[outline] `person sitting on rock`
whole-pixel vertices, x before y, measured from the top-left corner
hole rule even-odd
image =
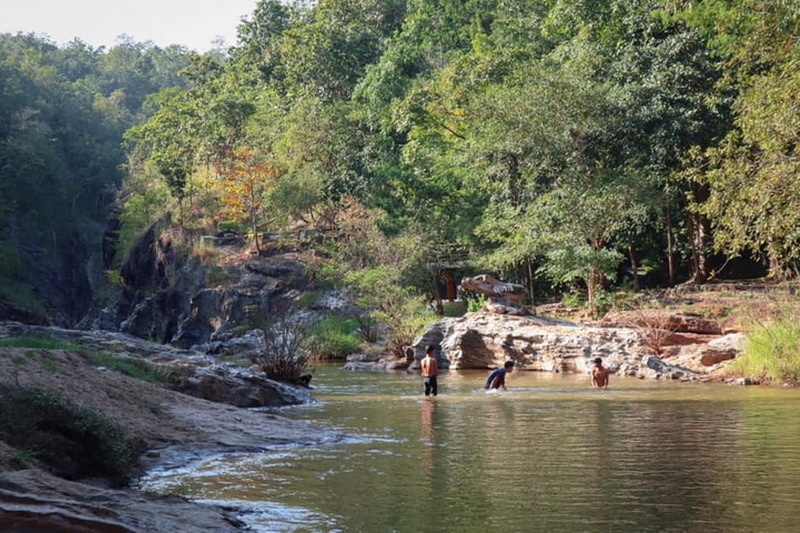
[[[504,366],[493,371],[488,378],[485,387],[486,390],[508,390],[505,383],[506,374],[513,372],[514,364],[514,360],[504,362]]]
[[[608,388],[609,382],[610,371],[603,366],[602,359],[598,357],[594,359],[594,365],[591,372],[591,382],[593,388],[601,388],[605,389]]]

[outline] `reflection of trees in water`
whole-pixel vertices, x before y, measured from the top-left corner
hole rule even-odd
[[[729,470],[727,498],[731,517],[730,523],[748,523],[751,530],[772,531],[797,531],[800,527],[800,508],[797,504],[799,498],[797,481],[800,476],[800,464],[797,459],[800,454],[800,420],[797,402],[783,402],[776,398],[770,398],[767,402],[751,400],[738,403],[739,424],[730,428],[737,445],[730,454],[723,450],[718,450],[718,454]],[[750,505],[740,505],[745,501]]]
[[[737,429],[741,424],[737,409],[706,407],[701,403],[602,401],[522,401],[510,395],[497,394],[437,407],[445,410],[446,418],[434,431],[447,433],[435,466],[443,465],[445,472],[437,471],[435,477],[444,474],[448,513],[467,513],[474,521],[503,512],[503,508],[525,506],[525,520],[557,530],[569,524],[581,524],[601,530],[637,531],[662,524],[672,524],[680,530],[716,521],[726,506],[735,504],[724,478],[737,473],[714,443],[734,451],[741,446]]]
[[[510,525],[536,524],[532,531],[564,531],[568,530],[637,532],[647,530],[710,531],[793,530],[798,515],[790,522],[791,507],[785,499],[797,494],[788,478],[796,480],[800,467],[785,469],[798,461],[786,456],[796,452],[800,421],[777,427],[773,416],[768,424],[759,421],[757,408],[747,420],[743,416],[744,404],[689,401],[631,401],[605,397],[586,400],[523,400],[512,395],[479,395],[463,402],[442,402],[420,407],[422,445],[423,460],[429,461],[426,512],[446,514],[435,521],[450,530],[478,530],[485,521],[486,531],[501,513]],[[762,511],[774,512],[779,528],[773,529]],[[788,480],[775,485],[775,477],[783,475]],[[742,506],[741,502],[756,503],[759,507]],[[754,492],[767,487],[762,496]]]
[[[741,425],[739,413],[732,405],[716,406],[712,403],[690,402],[657,402],[619,403],[593,402],[598,435],[606,434],[607,438],[598,441],[595,455],[607,465],[607,474],[597,471],[597,482],[608,495],[609,508],[630,508],[629,519],[646,524],[662,523],[684,528],[706,524],[719,523],[720,517],[737,502],[730,489],[731,479],[737,476],[736,457],[741,444],[739,436]],[[610,432],[600,430],[608,424],[609,419],[612,426]]]

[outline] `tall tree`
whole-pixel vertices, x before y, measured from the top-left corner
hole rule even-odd
[[[728,254],[750,254],[763,259],[774,276],[797,275],[800,271],[800,220],[797,207],[800,196],[800,80],[800,6],[795,2],[773,2],[757,0],[745,0],[740,8],[754,15],[743,20],[745,28],[731,58],[731,81],[740,92],[734,107],[736,113],[735,128],[718,147],[712,149],[698,161],[709,166],[697,166],[695,175],[701,183],[709,185],[709,198],[700,209],[714,221],[716,248]]]

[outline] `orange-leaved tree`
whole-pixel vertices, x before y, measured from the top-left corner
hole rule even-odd
[[[268,193],[274,186],[281,173],[274,159],[267,155],[247,148],[241,148],[234,150],[228,150],[218,163],[216,183],[220,190],[220,202],[223,214],[232,220],[239,222],[246,221],[252,233],[257,252],[261,252],[258,234],[260,229],[270,222],[268,218]]]

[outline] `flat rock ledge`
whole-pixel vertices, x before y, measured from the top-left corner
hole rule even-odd
[[[180,385],[176,387],[180,392],[211,401],[233,405],[237,407],[277,407],[310,403],[316,401],[307,389],[288,385],[269,379],[264,375],[236,365],[219,362],[217,356],[148,341],[125,333],[99,330],[73,330],[54,327],[30,325],[9,321],[0,323],[0,338],[36,335],[78,345],[84,350],[97,354],[111,354],[115,357],[144,360],[165,371],[171,371],[180,375]]]
[[[245,530],[245,524],[238,518],[233,510],[209,505],[199,505],[178,497],[165,497],[130,491],[105,489],[85,484],[66,481],[38,470],[24,470],[0,474],[0,530],[8,533],[25,532],[74,533],[140,533],[144,532],[175,533],[230,532]]]

